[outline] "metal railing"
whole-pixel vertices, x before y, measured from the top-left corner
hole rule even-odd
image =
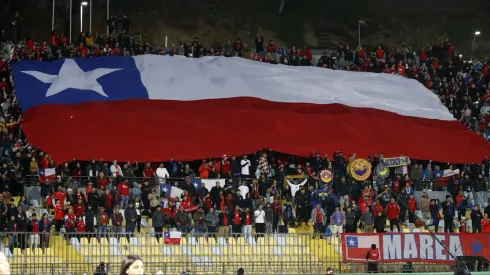
[[[122,259],[127,255],[139,255],[145,264],[145,274],[153,274],[160,271],[166,274],[178,274],[189,269],[194,274],[235,274],[237,269],[243,268],[250,274],[324,274],[327,267],[333,267],[337,273],[361,273],[366,271],[366,265],[357,263],[343,263],[341,253],[341,246],[336,239],[316,236],[310,233],[266,234],[261,236],[254,234],[235,234],[222,230],[215,233],[193,233],[181,238],[179,244],[172,245],[166,244],[162,236],[152,233],[118,234],[110,232],[101,234],[93,233],[67,233],[63,234],[43,233],[38,234],[28,233],[3,233],[2,250],[6,255],[11,268],[11,274],[92,274],[103,261],[104,270],[109,274],[118,274]],[[413,263],[414,272],[433,272],[450,271],[452,267],[427,263]],[[402,272],[406,263],[379,264],[381,272]]]

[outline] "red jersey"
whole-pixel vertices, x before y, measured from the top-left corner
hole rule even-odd
[[[119,183],[119,184],[117,189],[121,197],[122,196],[129,196],[129,187],[127,183],[123,182]]]
[[[245,215],[245,225],[252,225],[252,216],[250,212],[246,212]]]
[[[60,200],[60,204],[63,205],[64,205],[65,200],[66,196],[66,194],[65,193],[61,191],[58,191],[54,193],[54,196],[55,200]]]
[[[107,215],[108,214],[105,213],[101,214],[101,223],[104,225],[106,225],[108,221]]]
[[[40,164],[41,168],[49,168],[49,160],[45,157],[41,160]]]
[[[54,210],[55,212],[54,216],[54,220],[63,220],[64,215],[63,206],[59,204],[55,205]]]
[[[415,199],[416,198],[409,198],[408,201],[408,210],[411,212],[415,212],[417,208],[417,203]]]
[[[154,173],[154,172],[153,168],[149,167],[146,167],[143,172],[144,177],[153,177]]]
[[[36,220],[32,220],[32,230],[33,234],[35,232],[39,232],[39,222],[36,218]]]
[[[465,202],[465,198],[464,195],[457,195],[455,199],[457,209],[458,208],[459,208],[462,202],[463,203]]]
[[[85,222],[84,224],[83,220],[78,220],[77,223],[77,230],[75,231],[80,232],[85,232],[86,228],[85,230]]]
[[[229,224],[228,217],[226,213],[223,213],[223,226],[229,226]]]
[[[97,182],[96,182],[99,187],[103,187],[105,189],[109,182],[107,178],[105,177],[102,178],[98,177],[97,180]]]
[[[65,224],[67,228],[74,228],[76,223],[76,218],[74,214],[68,214],[66,215]]]
[[[398,178],[394,180],[392,185],[393,191],[398,193],[400,189],[400,185],[399,180]]]
[[[390,202],[386,207],[386,215],[390,220],[398,218],[398,217],[400,213],[400,209],[397,203],[392,203]]]
[[[85,205],[81,204],[80,206],[77,202],[73,207],[74,213],[76,217],[78,217],[84,215],[86,209]]]
[[[381,205],[382,204],[377,203],[373,208],[373,213],[375,217],[377,217],[379,213],[383,211],[383,209]]]
[[[316,212],[316,223],[323,223],[323,216],[321,212],[321,210],[317,209]]]
[[[112,208],[112,196],[109,192],[109,194],[105,193],[107,194],[104,194],[106,202],[106,205],[108,209]]]
[[[240,225],[241,223],[241,214],[240,210],[235,210],[234,213],[234,224],[236,225]]]
[[[222,174],[226,174],[230,173],[231,169],[230,162],[227,160],[222,160],[221,163],[221,170]]]
[[[486,233],[490,232],[490,222],[484,219],[481,221],[482,231],[482,232]]]
[[[383,59],[385,58],[385,54],[383,50],[382,49],[378,49],[377,51],[376,49],[376,55],[377,59]]]
[[[367,258],[368,261],[375,261],[379,260],[379,252],[377,248],[375,249],[371,249],[368,251]]]

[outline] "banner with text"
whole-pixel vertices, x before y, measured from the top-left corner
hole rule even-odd
[[[479,260],[486,261],[490,260],[490,233],[469,234],[467,233],[441,233],[432,235],[428,233],[395,233],[373,234],[341,233],[342,243],[343,260],[347,262],[366,262],[366,254],[371,249],[371,245],[375,244],[379,252],[380,262],[426,262],[455,263],[454,257],[477,257]]]
[[[381,161],[389,167],[397,167],[410,165],[410,161],[409,157],[405,156],[403,157],[385,158],[381,159],[383,160]]]

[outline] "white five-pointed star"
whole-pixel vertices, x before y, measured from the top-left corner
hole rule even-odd
[[[163,192],[168,193],[168,190],[165,186],[162,190]]]
[[[24,73],[32,76],[44,83],[52,83],[47,91],[46,97],[52,96],[71,88],[81,90],[91,90],[105,97],[109,97],[103,90],[102,86],[98,83],[97,79],[103,76],[122,69],[123,68],[114,69],[104,68],[100,68],[85,72],[81,69],[73,59],[66,59],[61,68],[58,75],[52,75],[36,71],[21,71]]]
[[[196,182],[193,184],[196,189],[198,186],[198,184]]]
[[[355,246],[355,241],[352,239],[350,239],[349,242],[349,246]]]

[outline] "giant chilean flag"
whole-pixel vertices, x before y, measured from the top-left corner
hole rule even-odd
[[[312,67],[294,67],[268,64],[237,58],[209,57],[194,59],[179,57],[145,55],[133,57],[109,57],[59,60],[51,62],[21,61],[13,66],[16,93],[24,113],[23,130],[33,145],[47,152],[58,162],[68,161],[74,158],[85,160],[96,158],[142,161],[159,161],[172,157],[179,160],[189,160],[220,156],[224,153],[250,153],[262,148],[298,155],[306,155],[313,150],[330,151],[338,150],[364,157],[379,151],[387,155],[407,155],[415,159],[425,159],[461,163],[477,162],[490,153],[490,146],[479,136],[461,126],[441,103],[437,96],[416,81],[393,75],[336,71]]]

